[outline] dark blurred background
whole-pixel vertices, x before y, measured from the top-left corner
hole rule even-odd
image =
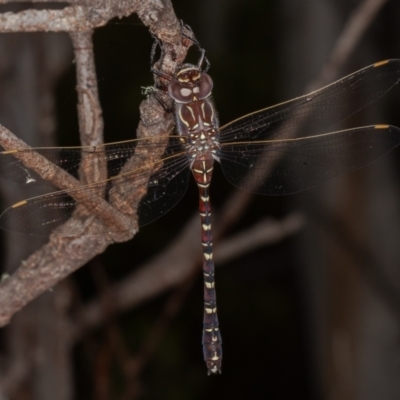
[[[217,266],[217,292],[224,351],[222,376],[207,377],[201,349],[202,309],[203,305],[201,272],[155,352],[136,376],[121,359],[134,358],[159,319],[171,291],[106,320],[103,325],[59,344],[57,317],[73,325],[79,318],[79,308],[100,295],[105,286],[120,281],[171,244],[197,209],[197,189],[192,181],[184,199],[165,216],[143,228],[132,241],[114,245],[49,293],[43,295],[15,317],[2,334],[2,395],[12,399],[227,399],[388,400],[400,398],[400,253],[399,149],[369,166],[303,193],[285,197],[254,196],[242,218],[226,235],[234,235],[266,217],[282,218],[296,211],[305,216],[306,224],[298,233],[272,245],[261,247],[234,260]],[[337,38],[360,1],[352,0],[207,0],[199,1],[175,0],[173,4],[178,17],[191,26],[211,62],[210,74],[214,81],[214,97],[222,125],[245,114],[304,94],[307,86],[328,60]],[[4,34],[0,39],[0,122],[31,145],[79,145],[76,109],[75,72],[70,42],[66,34]],[[153,38],[136,16],[111,22],[94,33],[96,64],[105,123],[105,142],[113,142],[133,138],[139,121],[138,107],[143,98],[140,87],[153,84],[149,58]],[[338,71],[338,78],[380,60],[399,57],[399,1],[390,0],[373,20],[348,60]],[[351,126],[385,123],[400,126],[400,91],[395,90],[351,119]],[[41,243],[30,238],[25,246],[21,236],[2,233],[3,271],[12,272]],[[217,216],[233,190],[217,167],[211,189],[213,207]],[[33,194],[2,184],[1,209]],[[198,54],[192,50],[189,58],[196,61]]]

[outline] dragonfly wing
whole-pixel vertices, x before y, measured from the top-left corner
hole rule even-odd
[[[158,149],[165,148],[168,141],[169,137],[164,136],[162,137],[152,137],[132,140],[95,146],[75,147],[54,147],[17,149],[0,151],[0,177],[6,180],[22,184],[46,186],[53,186],[52,183],[45,180],[36,171],[44,170],[43,164],[48,161],[63,169],[79,180],[79,175],[87,170],[92,169],[102,163],[107,166],[107,177],[109,178],[117,175],[125,164],[133,155],[138,156],[135,152],[137,146],[146,147],[149,151]],[[176,149],[180,148],[180,144],[176,143]],[[175,145],[170,144],[170,147]]]
[[[287,140],[278,140],[241,143],[227,143],[223,144],[219,153],[222,170],[229,181],[235,186],[266,195],[283,195],[295,193],[317,185],[341,174],[355,170],[365,166],[394,148],[400,144],[400,129],[392,126],[382,125],[376,125],[329,133],[310,137]]]
[[[84,234],[103,234],[113,232],[120,232],[132,229],[135,212],[134,202],[139,203],[139,213],[144,214],[139,220],[148,223],[170,210],[180,199],[187,189],[189,159],[182,153],[177,153],[166,157],[152,165],[121,173],[113,178],[71,190],[63,190],[22,201],[6,209],[0,217],[0,227],[6,230],[32,235],[47,236],[52,233],[61,236],[78,236]],[[117,208],[119,212],[113,213],[113,207]],[[80,217],[69,220],[71,216]],[[104,223],[109,219],[111,224]],[[151,212],[147,209],[151,204]]]
[[[160,217],[172,208],[183,196],[187,189],[190,173],[189,164],[189,160],[186,155],[182,155],[179,159],[173,161],[174,165],[172,169],[168,167],[159,173],[155,173],[150,179],[146,194],[141,201],[138,208],[139,220],[139,225],[142,226],[150,223]],[[169,171],[169,173],[164,173]]]
[[[92,192],[83,190],[71,191],[71,195],[66,191],[60,191],[28,199],[15,204],[4,211],[0,217],[0,227],[5,230],[25,234],[41,236],[48,236],[53,232],[62,236],[77,236],[92,230],[92,226],[96,220],[87,211],[87,207],[81,211],[86,214],[86,218],[81,218],[71,219],[69,224],[64,226],[64,229],[60,231],[54,231],[68,221],[76,211],[78,202],[72,196],[76,192],[80,197],[83,202],[86,198],[88,202],[94,198]],[[105,205],[98,204],[96,209],[99,214]],[[99,223],[99,227],[103,226]]]
[[[310,94],[249,114],[226,125],[220,129],[220,142],[245,141],[249,140],[282,139],[312,136],[326,132],[327,128],[344,120],[380,98],[400,81],[400,60],[387,60],[362,69]]]

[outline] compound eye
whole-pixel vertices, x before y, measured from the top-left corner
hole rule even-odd
[[[172,80],[168,87],[168,92],[171,98],[176,101],[182,103],[188,103],[192,101],[193,97],[193,93],[192,89],[186,87],[181,84],[178,80],[174,79],[175,80]]]
[[[194,94],[200,99],[204,99],[210,95],[213,87],[213,82],[211,78],[208,74],[204,73],[202,73],[197,87],[193,89]]]

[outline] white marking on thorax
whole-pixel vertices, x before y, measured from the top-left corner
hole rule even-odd
[[[188,122],[183,118],[182,113],[182,108],[179,108],[179,120],[181,121],[188,127],[190,126]]]
[[[203,120],[204,119],[206,118],[205,109],[205,103],[203,102],[202,101],[201,108],[203,116]]]

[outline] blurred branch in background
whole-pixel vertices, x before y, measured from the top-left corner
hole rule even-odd
[[[167,299],[159,317],[155,322],[135,356],[130,356],[122,334],[115,318],[119,314],[140,304],[153,297],[151,293],[156,292],[159,282],[155,282],[155,288],[151,289],[147,277],[150,273],[153,278],[159,276],[164,272],[169,272],[164,263],[169,259],[168,254],[162,252],[157,258],[134,273],[119,284],[110,285],[101,267],[96,263],[92,271],[100,287],[101,298],[95,302],[84,305],[78,310],[79,318],[79,323],[74,326],[69,334],[76,341],[80,341],[88,329],[105,324],[107,332],[106,336],[111,348],[115,354],[120,368],[124,372],[125,384],[125,395],[121,398],[132,399],[140,396],[141,377],[145,369],[151,361],[169,328],[184,305],[188,295],[198,277],[197,271],[192,271],[191,275],[187,276],[188,271],[184,271],[184,267],[190,257],[181,258],[181,267],[182,273],[179,278],[182,282]],[[242,256],[258,247],[276,244],[299,232],[303,228],[305,221],[301,215],[293,214],[280,221],[276,221],[269,219],[260,222],[246,231],[220,242],[215,257],[217,265],[227,263],[234,258]],[[185,235],[188,246],[196,240],[190,235]],[[111,362],[108,370],[107,378],[111,372]],[[175,258],[174,263],[175,270],[178,262]],[[192,255],[197,251],[193,248]],[[200,252],[197,258],[201,258]],[[146,270],[146,274],[141,273]],[[101,386],[101,381],[97,386]]]
[[[324,65],[317,78],[315,79],[307,86],[306,91],[310,91],[315,90],[331,82],[337,78],[339,70],[351,55],[354,49],[378,13],[387,1],[388,0],[363,0],[353,12],[348,19],[340,35],[337,39],[328,61]]]
[[[198,235],[199,227],[198,217],[196,214],[177,238],[174,243],[148,263],[139,268],[129,276],[125,277],[123,281],[110,287],[110,294],[113,299],[113,314],[122,312],[137,306],[150,299],[166,289],[183,284],[194,277],[198,277],[198,268],[193,259],[199,263],[201,262],[201,251],[198,247],[196,239]],[[215,251],[216,265],[220,265],[249,252],[261,246],[277,243],[297,233],[304,225],[304,220],[302,216],[293,213],[280,221],[268,219],[259,223],[235,236],[220,241]],[[77,331],[72,335],[78,338],[83,334],[79,330],[96,327],[103,322],[104,314],[100,300],[96,300],[89,303],[81,310],[80,323],[76,325]]]

